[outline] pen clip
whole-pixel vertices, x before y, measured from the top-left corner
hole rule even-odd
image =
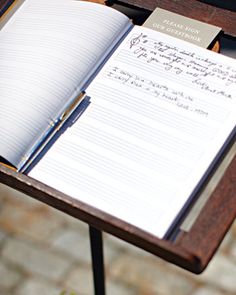
[[[86,93],[84,92],[86,91],[82,91],[73,101],[68,107],[62,115],[61,114],[60,121],[64,122],[62,121],[64,121],[71,115],[76,108],[82,101]]]

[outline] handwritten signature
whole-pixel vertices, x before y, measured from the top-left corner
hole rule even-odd
[[[153,68],[158,67],[165,71],[168,71],[173,74],[181,76],[190,80],[190,82],[196,85],[206,92],[214,93],[225,98],[232,99],[230,92],[222,91],[222,88],[236,85],[236,69],[228,65],[222,64],[208,58],[201,56],[197,53],[179,48],[165,43],[162,41],[155,40],[148,37],[149,36],[142,34],[132,36],[129,41],[127,46],[129,58],[135,58],[138,67],[138,60],[152,66]]]

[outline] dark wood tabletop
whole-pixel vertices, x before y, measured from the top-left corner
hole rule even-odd
[[[226,34],[235,37],[236,35],[236,19],[235,4],[233,5],[232,10],[219,8],[220,7],[207,4],[197,0],[148,0],[144,1],[140,0],[123,0],[119,1],[114,1],[121,3],[131,6],[152,11],[157,7],[159,7],[185,16],[205,22],[221,27]],[[226,7],[230,8],[229,3]],[[215,1],[213,0],[210,2],[212,3]],[[223,2],[229,2],[227,1],[220,1]]]
[[[200,213],[196,221],[188,232],[181,232],[177,239],[173,241],[160,239],[156,237],[84,203],[74,199],[31,178],[15,171],[0,164],[0,182],[7,185],[62,211],[83,221],[100,230],[108,232],[152,253],[166,260],[191,271],[195,273],[199,273],[203,271],[216,251],[225,235],[236,217],[236,157],[234,157],[203,209]],[[115,2],[141,9],[153,10],[156,6],[223,27],[225,33],[232,36],[236,36],[236,15],[234,11],[219,8],[194,0],[149,0],[145,1],[137,0],[124,0]],[[0,0],[0,7],[7,6],[10,1]]]

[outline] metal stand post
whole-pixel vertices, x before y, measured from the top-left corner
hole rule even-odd
[[[102,232],[90,226],[89,225],[90,241],[91,250],[92,262],[93,273],[94,287],[94,294],[97,295],[105,295],[105,281],[104,268],[103,247]]]

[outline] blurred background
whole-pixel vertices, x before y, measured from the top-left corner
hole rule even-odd
[[[29,197],[1,184],[0,192],[0,295],[93,295],[93,287],[90,256],[90,246],[87,225]],[[236,295],[236,224],[235,222],[226,238],[205,272],[200,275],[195,275],[183,270],[114,237],[104,233],[104,246],[106,270],[107,295]]]

